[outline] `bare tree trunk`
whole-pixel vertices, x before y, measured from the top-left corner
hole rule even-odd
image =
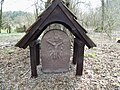
[[[65,3],[68,8],[70,4],[70,0],[64,0],[64,4]]]
[[[38,17],[38,0],[35,0],[35,19],[39,18]]]
[[[1,0],[0,5],[1,3],[0,14],[0,32],[1,34],[2,24],[2,8],[4,1],[5,0]]]
[[[107,7],[109,7],[109,0],[106,0]]]
[[[102,6],[102,15],[101,24],[101,28],[103,32],[104,30],[104,25],[105,13],[105,1],[103,0],[101,0]]]
[[[9,25],[8,29],[8,33],[11,33],[11,26]]]
[[[51,4],[53,0],[47,0],[47,2],[45,4],[45,8],[46,8]]]

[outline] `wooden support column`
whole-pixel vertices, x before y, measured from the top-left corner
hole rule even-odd
[[[36,43],[35,52],[36,50],[36,60],[38,66],[40,63],[40,44],[38,40]]]
[[[75,38],[75,46],[76,44],[75,48],[76,46],[75,51],[75,59],[72,61],[76,62],[77,65],[76,70],[76,75],[80,75],[81,76],[83,72],[83,68],[84,54],[84,50],[85,42],[84,44],[81,40],[80,42],[79,39]]]
[[[33,41],[30,45],[30,56],[31,70],[31,77],[32,77],[36,78],[37,76],[37,65],[39,65],[40,61],[39,54],[40,56],[39,52],[40,48],[39,50],[39,41]]]
[[[77,50],[78,46],[77,43],[76,38],[74,38],[74,42],[73,55],[73,61],[72,62],[75,66],[77,62],[76,58],[77,56]]]

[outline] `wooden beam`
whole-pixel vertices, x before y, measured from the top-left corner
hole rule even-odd
[[[40,58],[39,54],[40,56],[39,49],[40,51],[39,45],[39,41],[35,40],[37,41],[33,41],[29,46],[30,46],[30,56],[31,70],[31,76],[32,78],[36,78],[37,76],[37,65],[41,64],[40,63],[40,59],[39,56]]]
[[[40,44],[38,40],[36,43],[35,52],[36,50],[36,60],[38,66],[40,63]]]
[[[120,43],[120,40],[118,40],[117,43]]]
[[[77,63],[76,71],[76,75],[81,76],[83,72],[83,67],[84,55],[84,51],[85,43],[81,42],[83,41],[78,41],[80,40],[76,38],[75,41],[77,45],[76,54],[75,62]]]
[[[74,38],[74,42],[73,55],[73,61],[72,62],[75,66],[77,62],[76,58],[77,56],[77,50],[78,46],[77,43],[76,38]]]

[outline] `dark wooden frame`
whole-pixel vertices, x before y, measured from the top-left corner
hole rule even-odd
[[[76,75],[82,75],[83,69],[84,53],[85,42],[84,44],[81,40],[80,42],[79,39],[75,38],[74,41],[74,48],[73,59],[73,63],[74,65],[77,64],[76,71]]]
[[[37,77],[37,65],[41,64],[40,63],[40,42],[37,40],[33,42],[29,45],[30,51],[30,57],[31,71],[31,76],[33,77]]]
[[[74,47],[73,64],[77,64],[76,73],[76,75],[82,75],[83,67],[84,50],[84,46],[87,45],[88,48],[91,48],[96,46],[92,40],[86,35],[87,31],[77,22],[77,17],[66,7],[62,1],[63,0],[54,0],[52,4],[40,15],[35,23],[29,27],[26,34],[16,45],[16,46],[24,49],[28,47],[26,46],[30,46],[31,69],[31,73],[33,77],[37,77],[37,65],[39,65],[39,48],[40,48],[38,43],[36,43],[38,38],[42,33],[50,24],[57,23],[61,24],[67,28],[75,37]]]

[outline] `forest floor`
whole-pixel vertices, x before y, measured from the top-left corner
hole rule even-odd
[[[77,67],[71,64],[70,63],[70,68],[69,72],[65,73],[53,74],[45,74],[41,72],[41,65],[38,66],[38,77],[36,78],[31,78],[29,54],[29,49],[21,49],[13,46],[17,43],[17,41],[25,34],[12,34],[8,35],[4,34],[0,34],[0,90],[120,90],[120,44],[115,41],[116,40],[111,40],[103,34],[93,33],[95,34],[89,35],[91,39],[96,43],[97,47],[90,49],[86,48],[85,50],[84,67],[83,75],[80,77],[75,76],[76,68]]]

